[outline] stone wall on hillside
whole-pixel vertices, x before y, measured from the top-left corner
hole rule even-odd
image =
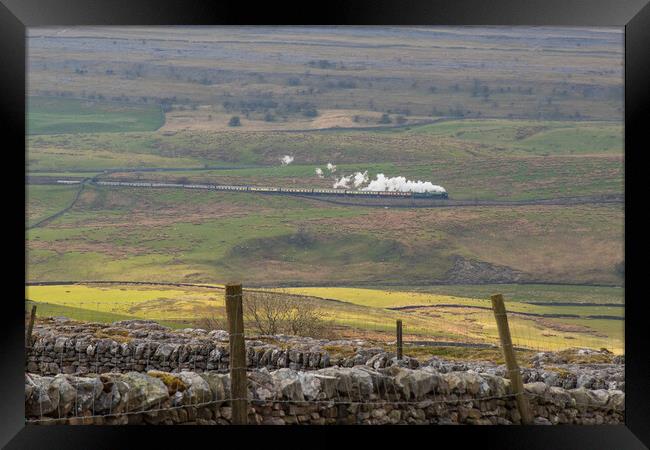
[[[297,371],[287,368],[270,371],[264,369],[248,371],[249,424],[516,424],[521,422],[515,400],[511,393],[509,380],[493,375],[470,371],[441,373],[430,367],[415,369],[394,366],[384,369],[376,369],[364,365],[348,368],[334,367],[305,371]],[[150,370],[149,372],[106,373],[88,377],[60,374],[53,377],[30,374],[25,375],[25,408],[27,421],[37,423],[102,424],[230,424],[231,415],[229,375],[212,372],[181,372],[175,374]],[[623,424],[625,393],[619,390],[564,389],[540,383],[529,383],[525,388],[537,424]]]
[[[67,374],[79,374],[157,370],[168,371],[192,370],[196,372],[209,371],[226,371],[229,367],[228,333],[222,330],[208,331],[200,329],[172,330],[153,322],[135,320],[106,324],[63,321],[57,324],[49,322],[39,324],[33,331],[33,343],[27,355],[27,371],[44,375]],[[261,340],[246,340],[247,363],[250,368],[269,368],[316,369],[330,366],[329,354],[307,339],[299,345],[280,345]]]
[[[64,319],[46,319],[38,322],[34,332],[34,343],[27,356],[27,372],[44,375],[69,374],[85,375],[92,373],[158,370],[172,372],[190,370],[195,372],[212,371],[226,372],[229,367],[228,333],[222,330],[210,331],[199,329],[172,330],[151,321],[131,320],[110,324],[82,323]],[[246,339],[248,368],[312,370],[334,366],[347,367],[362,365],[377,369],[399,366],[413,369],[422,366],[429,366],[442,373],[472,370],[504,377],[506,371],[505,366],[483,361],[463,361],[447,360],[435,357],[422,361],[406,356],[398,362],[395,352],[387,352],[385,348],[373,346],[362,340],[329,340],[279,335]],[[580,388],[593,389],[625,390],[623,357],[586,349],[575,349],[571,354],[539,353],[530,361],[530,367],[521,367],[523,382],[541,382],[566,389]],[[583,358],[595,357],[605,364],[573,364],[567,356]],[[330,354],[325,348],[347,348],[346,354]]]

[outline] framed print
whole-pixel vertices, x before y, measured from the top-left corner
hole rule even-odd
[[[188,434],[226,433],[234,440],[252,428],[260,440],[293,439],[280,433],[289,424],[293,433],[359,433],[364,439],[436,434],[525,448],[643,448],[650,440],[646,426],[648,359],[641,340],[643,299],[637,259],[644,233],[635,231],[642,193],[635,196],[648,97],[648,6],[643,2],[492,2],[370,2],[322,4],[312,13],[299,6],[151,2],[2,2],[2,104],[6,135],[17,138],[5,153],[13,157],[24,147],[25,176],[7,186],[7,198],[24,211],[24,221],[7,220],[16,230],[24,225],[25,244],[8,238],[17,275],[7,279],[5,355],[3,443],[7,448],[117,446],[126,434],[174,446],[187,443]],[[24,301],[17,300],[20,278],[24,279]]]

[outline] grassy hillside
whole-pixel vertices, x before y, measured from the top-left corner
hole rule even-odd
[[[484,120],[469,119],[461,121],[450,121],[429,125],[414,127],[409,130],[396,130],[392,132],[422,134],[440,137],[456,138],[461,141],[481,143],[483,148],[491,146],[504,150],[509,149],[545,156],[556,154],[565,155],[587,153],[593,154],[602,153],[621,153],[623,146],[622,124],[603,122],[566,121]]]
[[[210,132],[204,131],[104,134],[89,129],[80,135],[30,137],[30,143],[36,152],[57,147],[73,152],[90,152],[95,147],[124,156],[128,153],[146,154],[169,158],[192,158],[197,163],[236,163],[242,165],[278,166],[280,157],[287,153],[297,156],[296,164],[321,164],[332,162],[337,164],[395,162],[410,163],[473,157],[501,157],[601,155],[623,156],[623,130],[620,123],[604,122],[565,121],[561,122],[509,120],[447,120],[435,124],[399,128],[391,131],[371,130],[339,130],[300,132],[262,131],[256,132],[243,129]],[[120,167],[132,167],[127,159]],[[69,162],[70,169],[76,167]]]
[[[134,105],[103,101],[66,98],[46,97],[29,97],[27,105],[27,134],[31,135],[52,134],[113,132],[140,131],[152,131],[161,127],[164,123],[164,115],[158,105]]]
[[[456,285],[434,286],[421,286],[412,288],[418,292],[484,299],[495,293],[502,293],[508,301],[519,302],[546,303],[601,304],[624,304],[624,287],[618,287],[562,285],[563,286],[532,284],[527,285],[505,284],[492,285],[487,284],[483,285]]]
[[[57,186],[45,185],[26,185],[26,224],[29,226],[37,222],[46,218],[68,206],[73,199],[78,189],[78,186],[62,185]]]
[[[87,187],[72,210],[43,227],[31,230],[27,234],[29,280],[85,279],[160,280],[219,282],[235,277],[256,285],[301,283],[306,285],[377,283],[416,285],[445,281],[451,276],[461,276],[457,281],[488,282],[495,274],[504,273],[513,280],[618,284],[622,281],[623,259],[623,211],[619,205],[440,208],[411,210],[337,206],[309,199],[253,194]]]
[[[332,320],[332,332],[337,336],[364,337],[388,342],[394,339],[395,320],[402,319],[404,323],[404,334],[407,341],[432,341],[478,343],[497,343],[497,335],[493,315],[490,310],[477,309],[471,306],[485,306],[488,302],[463,298],[453,298],[459,307],[449,309],[442,306],[449,298],[427,295],[432,304],[440,303],[435,309],[415,312],[387,310],[385,306],[399,304],[407,297],[414,296],[422,303],[421,295],[403,292],[322,288],[317,290],[306,290],[301,288],[277,293],[284,296],[290,293],[308,294],[308,297],[300,297],[301,301],[312,303],[324,313],[325,320]],[[224,318],[223,291],[217,288],[194,287],[170,288],[159,286],[118,285],[109,286],[91,285],[29,286],[26,291],[26,299],[36,302],[40,316],[63,315],[80,320],[107,322],[129,318],[145,318],[176,327],[196,326],[203,317]],[[542,307],[508,303],[514,345],[534,349],[549,349],[558,350],[574,346],[585,346],[595,348],[606,347],[618,353],[622,352],[622,321],[578,319],[549,319],[517,315],[517,310],[523,308],[528,312],[543,314],[546,310]],[[584,311],[592,314],[599,309]],[[395,300],[387,302],[389,296]],[[335,298],[340,301],[327,300]]]
[[[175,181],[181,179],[200,182],[315,187],[331,187],[336,176],[366,170],[372,179],[377,173],[431,181],[445,186],[454,199],[510,199],[514,200],[586,195],[619,194],[623,192],[622,127],[609,123],[548,122],[473,120],[444,122],[390,132],[368,131],[346,131],[295,133],[267,132],[184,132],[171,135],[160,133],[118,133],[35,136],[29,139],[28,167],[31,173],[80,170],[88,171],[122,167],[202,168],[207,166],[236,167],[230,170],[212,170],[179,172],[113,173],[110,178],[140,178]],[[315,175],[316,167],[323,169],[328,162],[336,163],[338,172],[322,179]],[[279,159],[287,154],[295,156],[294,164],[282,167]]]
[[[259,169],[218,173],[156,174],[158,178],[181,177],[243,183],[274,183],[282,185],[332,186],[333,180],[315,178],[314,169],[329,162],[339,165],[340,172],[357,170],[419,178],[446,186],[454,198],[515,199],[622,193],[622,82],[623,34],[617,29],[520,28],[388,27],[139,28],[74,28],[43,28],[28,32],[30,93],[30,135],[28,167],[31,172],[98,170],[121,167],[154,167],[255,166]],[[296,168],[278,168],[280,156],[294,155]],[[231,116],[240,116],[241,127],[227,126]]]
[[[553,120],[582,119],[619,120],[622,115],[623,35],[621,28],[600,29],[535,27],[318,27],[197,27],[70,27],[35,29],[28,32],[30,90],[37,95],[63,94],[76,97],[118,99],[138,103],[165,103],[170,117],[169,130],[192,129],[222,129],[232,115],[241,115],[244,128],[261,129],[276,127],[283,130],[291,123],[310,129],[303,121],[332,126],[365,126],[367,122],[376,125],[383,112],[389,114],[391,122],[449,115],[465,118],[488,117]]]
[[[303,288],[284,288],[275,290],[281,292],[339,300],[361,305],[387,308],[423,306],[435,306],[450,305],[482,308],[491,307],[488,297],[476,298],[424,293],[410,291],[327,287],[305,287]],[[582,316],[591,315],[607,315],[622,317],[623,308],[611,306],[596,306],[584,307],[579,305],[570,295],[570,290],[562,286],[552,285],[548,287],[561,292],[567,291],[565,302],[573,305],[569,306],[541,305],[519,302],[508,299],[508,311],[546,315],[558,313],[563,314],[573,314]],[[454,286],[438,286],[438,289],[453,289]],[[493,293],[505,291],[495,286]],[[535,290],[535,286],[528,289]]]

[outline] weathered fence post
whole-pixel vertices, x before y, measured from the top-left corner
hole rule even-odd
[[[229,327],[230,361],[230,373],[232,405],[232,419],[231,423],[234,425],[246,425],[248,412],[247,395],[246,356],[244,333],[242,293],[242,284],[228,284],[225,288],[225,297],[227,316]]]
[[[31,346],[32,339],[32,335],[36,313],[37,306],[33,304],[31,311],[31,313],[27,330],[26,329],[25,344],[26,350],[30,348]]]
[[[402,320],[397,319],[396,323],[397,345],[397,359],[402,361],[403,357],[403,349],[402,328]]]
[[[504,301],[502,294],[495,294],[490,297],[502,347],[507,369],[507,376],[511,381],[513,392],[515,394],[517,406],[521,417],[522,424],[527,425],[532,423],[532,417],[527,399],[525,396],[521,374],[517,363],[512,343]]]

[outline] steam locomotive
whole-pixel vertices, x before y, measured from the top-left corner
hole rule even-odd
[[[385,197],[408,198],[427,198],[448,199],[448,192],[409,192],[387,191],[365,191],[346,189],[320,188],[296,188],[274,187],[267,187],[243,185],[221,185],[199,184],[185,184],[145,182],[95,181],[94,184],[105,186],[144,187],[157,188],[175,188],[198,189],[225,191],[239,191],[261,193],[270,193],[304,195],[321,195],[332,196],[330,195],[357,197]]]

